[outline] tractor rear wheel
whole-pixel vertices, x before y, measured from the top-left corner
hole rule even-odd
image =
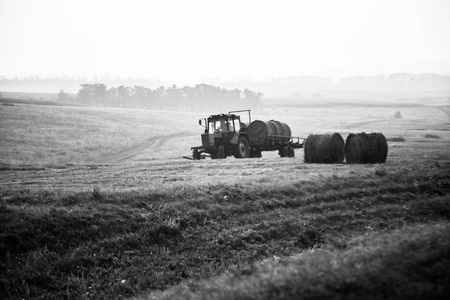
[[[248,141],[246,137],[241,136],[237,144],[234,148],[234,154],[233,152],[235,158],[249,158],[250,154],[249,142]]]

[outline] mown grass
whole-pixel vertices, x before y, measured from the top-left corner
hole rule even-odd
[[[0,164],[7,165],[56,165],[67,164],[92,163],[107,156],[131,149],[151,138],[164,137],[171,134],[177,133],[183,136],[196,133],[199,127],[195,120],[200,116],[191,113],[150,111],[144,110],[80,107],[68,107],[46,106],[17,104],[10,107],[1,107],[0,112]],[[186,152],[190,152],[190,145],[186,143]],[[181,153],[177,153],[180,158]]]
[[[434,134],[425,134],[424,137],[427,138],[437,139],[441,139],[441,136]]]
[[[0,222],[1,249],[0,298],[116,298],[140,295],[147,292],[167,289],[178,284],[187,284],[193,293],[202,286],[215,286],[214,282],[197,281],[220,275],[230,270],[236,274],[256,274],[248,285],[266,276],[258,270],[260,262],[272,257],[288,257],[307,250],[327,249],[331,252],[312,264],[318,264],[317,270],[327,269],[326,261],[333,252],[347,264],[358,264],[359,256],[346,256],[345,251],[352,248],[353,239],[370,234],[401,230],[406,227],[435,222],[448,223],[450,216],[450,203],[448,199],[450,188],[448,169],[422,168],[417,166],[414,172],[403,169],[391,169],[380,166],[345,176],[327,175],[310,180],[292,180],[279,185],[249,185],[220,183],[191,186],[181,186],[177,189],[136,190],[127,192],[94,190],[87,192],[5,190],[1,191]],[[311,291],[311,298],[320,298],[324,295],[315,287],[333,285],[339,278],[349,276],[354,281],[363,275],[373,279],[374,287],[369,286],[369,280],[363,280],[360,292],[377,290],[376,282],[391,274],[389,270],[373,267],[369,273],[359,273],[359,269],[342,267],[335,275],[328,275],[319,280],[318,274],[314,273],[319,282],[309,281],[304,288]],[[266,298],[278,297],[276,291],[280,291],[275,280]],[[350,289],[328,289],[330,295],[346,295]],[[160,297],[185,296],[182,288]],[[220,285],[211,292],[214,298],[218,291],[231,289]],[[391,286],[395,283],[384,280],[378,284]],[[254,296],[263,295],[255,292],[260,283],[256,283]],[[247,298],[238,293],[235,298]],[[389,262],[382,257],[380,264]],[[375,251],[369,244],[368,252]],[[286,272],[293,267],[288,263]],[[406,258],[413,266],[415,261]],[[211,298],[207,294],[198,297]]]
[[[197,123],[198,118],[207,117],[204,113],[155,111],[130,109],[81,107],[31,105],[17,103],[12,106],[0,106],[0,165],[18,166],[23,165],[57,165],[94,163],[106,157],[138,147],[150,139],[178,134],[178,138],[156,144],[137,156],[135,160],[144,161],[166,158],[180,158],[191,153],[190,147],[201,145],[200,135],[203,130]],[[273,118],[286,123],[291,127],[292,135],[305,138],[311,133],[338,132],[343,134],[361,131],[370,131],[388,133],[393,136],[411,131],[414,137],[423,138],[423,130],[441,131],[449,126],[443,124],[448,117],[436,107],[415,107],[402,110],[405,119],[393,120],[389,117],[392,113],[392,107],[371,108],[371,113],[376,119],[365,117],[368,109],[361,107],[343,107],[329,109],[319,108],[286,109],[287,114],[262,114],[264,110],[255,111],[252,119],[268,120]],[[444,141],[447,137],[445,132],[439,135]],[[247,121],[246,115],[242,114],[243,121]]]
[[[323,116],[323,109],[294,112],[284,119],[273,117],[289,124],[296,135],[303,136],[320,131],[371,130],[384,133],[389,137],[405,137],[405,142],[390,148],[387,164],[360,166],[338,165],[306,165],[301,162],[302,151],[298,150],[296,159],[282,159],[265,154],[262,160],[185,161],[167,160],[142,162],[153,158],[174,157],[174,149],[189,152],[190,141],[185,136],[175,145],[160,143],[137,156],[138,164],[113,166],[93,164],[75,165],[129,149],[160,132],[178,132],[192,125],[198,134],[197,115],[185,118],[185,113],[167,113],[112,109],[35,107],[23,105],[1,107],[1,162],[9,165],[0,167],[0,299],[99,299],[137,296],[155,298],[183,298],[290,299],[301,295],[307,298],[372,298],[401,297],[401,291],[412,298],[435,298],[448,295],[445,285],[448,263],[448,244],[443,237],[447,234],[450,215],[449,192],[450,188],[449,163],[447,124],[428,117],[435,114],[435,108],[402,110],[405,119],[373,123],[360,117],[362,109],[329,111]],[[437,132],[442,139],[429,139],[423,144],[424,132]],[[374,114],[381,119],[386,111],[380,108]],[[64,151],[59,158],[55,151]]]
[[[389,142],[404,142],[406,141],[405,138],[401,137],[392,137],[385,139]]]
[[[393,299],[445,299],[450,293],[450,273],[447,269],[450,265],[450,224],[438,224],[407,226],[401,230],[373,233],[351,239],[347,248],[341,252],[331,249],[313,249],[292,257],[284,258],[275,257],[239,270],[231,270],[217,278],[205,281],[184,284],[163,293],[153,293],[149,295],[138,297],[138,299],[212,299],[284,299]]]

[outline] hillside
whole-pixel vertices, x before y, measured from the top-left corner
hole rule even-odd
[[[373,299],[395,298],[416,299],[449,297],[450,246],[448,242],[450,209],[450,125],[446,108],[424,107],[400,108],[404,119],[393,119],[394,108],[317,108],[280,111],[270,117],[289,124],[296,135],[336,131],[345,136],[352,132],[383,132],[388,140],[389,152],[387,162],[381,165],[350,165],[304,164],[302,150],[297,150],[295,158],[280,158],[274,153],[264,153],[262,159],[184,160],[177,155],[189,153],[190,138],[199,143],[197,119],[202,115],[130,110],[19,105],[0,107],[2,163],[0,174],[0,299],[33,298],[100,299],[134,297],[145,299],[280,299],[366,298],[369,294]],[[176,136],[156,142],[163,127],[165,135],[174,135],[182,124],[186,133],[179,144]],[[100,161],[134,149],[139,152],[118,161]],[[46,154],[53,148],[66,150],[60,159],[53,161]],[[159,127],[162,120],[171,126]],[[71,146],[79,143],[83,150]]]

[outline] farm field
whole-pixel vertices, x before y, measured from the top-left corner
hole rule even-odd
[[[87,299],[135,297],[139,299],[295,299],[350,298],[401,298],[408,299],[445,298],[449,296],[450,268],[450,123],[448,107],[400,107],[403,119],[394,119],[395,107],[353,107],[301,108],[257,112],[251,119],[275,119],[289,124],[295,136],[306,137],[312,133],[340,132],[345,139],[350,132],[382,132],[388,140],[389,152],[386,163],[377,165],[321,164],[304,164],[302,149],[296,151],[296,158],[279,158],[275,152],[263,153],[263,158],[188,161],[180,157],[190,153],[189,147],[200,144],[201,128],[196,121],[205,114],[193,112],[162,112],[98,108],[16,105],[0,107],[0,299]]]

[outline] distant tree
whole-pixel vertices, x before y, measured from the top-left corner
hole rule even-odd
[[[166,90],[166,99],[165,104],[170,107],[173,108],[179,108],[179,106],[181,106],[183,98],[182,90],[178,88],[177,87],[176,85],[172,85],[171,87]]]
[[[60,90],[60,92],[58,94],[57,99],[59,102],[63,102],[66,103],[70,101],[70,95],[66,93],[62,90]]]
[[[4,94],[0,93],[0,98],[3,98],[3,95]]]
[[[262,93],[256,93],[247,89],[245,89],[242,94],[243,94],[243,99],[246,105],[247,105],[252,108],[255,108],[259,106],[263,95]]]
[[[100,104],[104,104],[106,99],[107,92],[107,88],[105,84],[97,84],[99,83],[91,85],[93,100],[98,103]]]
[[[78,91],[77,96],[78,101],[82,103],[89,104],[92,102],[92,96],[91,85],[89,84],[81,84],[81,89]]]
[[[401,112],[397,110],[394,115],[394,118],[397,119],[402,119],[403,118]]]
[[[111,87],[113,88],[108,89],[106,93],[106,100],[107,105],[112,106],[120,106],[119,98],[118,96],[118,92],[117,88]]]
[[[168,88],[162,86],[153,90],[142,86],[127,87],[123,86],[107,89],[106,85],[97,83],[95,84],[82,84],[80,89],[77,94],[77,98],[79,102],[93,105],[103,105],[125,107],[155,108],[207,110],[230,110],[239,107],[244,107],[257,108],[261,103],[262,93],[257,93],[247,89],[242,92],[238,89],[229,90],[218,87],[205,84],[200,84],[190,88],[186,86],[181,88],[174,85]],[[59,98],[66,99],[66,94],[61,89]]]
[[[117,90],[118,98],[119,102],[123,105],[127,104],[128,101],[130,97],[130,88],[128,87],[123,86],[119,86]]]
[[[141,86],[134,86],[133,93],[133,98],[135,103],[143,103],[145,98],[146,98],[146,88],[145,88]]]

